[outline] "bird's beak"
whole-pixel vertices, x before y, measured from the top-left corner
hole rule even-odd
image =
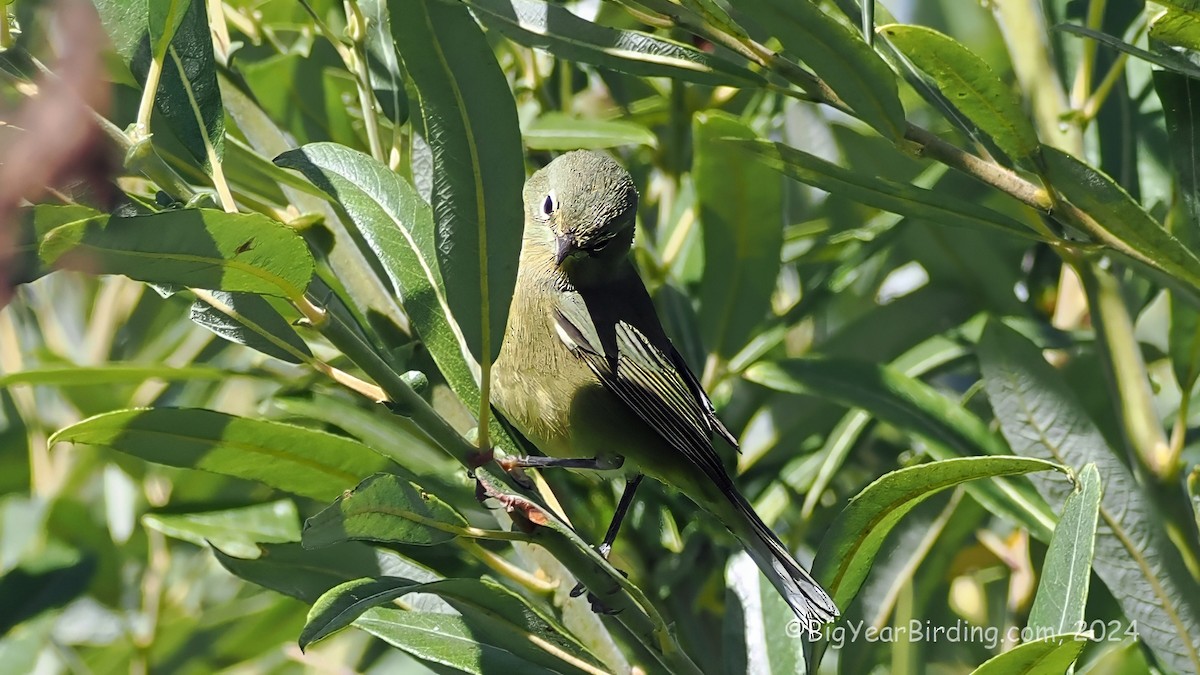
[[[556,236],[556,265],[561,266],[565,259],[575,252],[575,242],[573,238],[570,234],[565,234],[561,236]]]

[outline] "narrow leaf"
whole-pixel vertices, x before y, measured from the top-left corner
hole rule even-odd
[[[757,86],[765,82],[761,76],[737,64],[686,45],[639,31],[614,29],[587,21],[573,14],[565,7],[534,0],[465,0],[482,24],[501,32],[510,39],[522,45],[546,50],[563,59],[591,64],[634,75],[668,77],[710,85]]]
[[[186,13],[190,7],[192,0],[148,0],[146,4],[148,11],[147,15],[149,36],[154,53],[159,54],[164,54],[183,21]]]
[[[143,524],[168,536],[190,542],[202,547],[211,544],[232,555],[245,558],[257,557],[259,553],[258,543],[274,543],[297,542],[300,538],[299,514],[294,503],[288,499],[233,509],[193,513],[147,514],[142,517]]]
[[[1057,461],[1079,472],[1087,463],[1094,463],[1106,482],[1100,504],[1093,567],[1131,621],[1137,623],[1139,635],[1165,665],[1180,672],[1200,671],[1200,595],[1195,594],[1195,582],[1162,528],[1152,503],[1141,491],[1126,465],[1109,446],[1074,394],[1032,343],[1011,329],[995,322],[988,323],[978,347],[985,385],[1001,429],[1015,453]],[[1068,494],[1064,484],[1034,479],[1034,484],[1050,503],[1061,503]]]
[[[319,548],[350,540],[360,540],[421,545],[433,545],[452,540],[468,524],[461,516],[438,498],[425,492],[406,479],[389,474],[379,474],[365,478],[354,490],[343,494],[331,505],[305,522],[302,542],[306,548]]]
[[[325,592],[341,583],[366,576],[380,576],[403,577],[419,582],[435,581],[438,576],[409,562],[395,553],[356,542],[347,542],[318,550],[306,550],[299,544],[261,544],[253,558],[241,558],[229,555],[218,548],[213,548],[214,555],[220,564],[233,575],[261,586],[312,604]]]
[[[370,474],[394,468],[387,460],[365,446],[350,439],[319,431],[275,422],[238,417],[204,409],[156,408],[117,411],[94,416],[56,432],[49,443],[68,442],[105,446],[148,461],[177,467],[198,469],[256,481],[287,492],[328,502]]]
[[[1010,89],[1005,86],[982,58],[952,38],[933,29],[922,26],[890,24],[878,28],[904,56],[933,79],[942,93],[972,122],[991,137],[1001,149],[1015,160],[1031,160],[1039,145],[1037,134],[1028,116]]]
[[[317,140],[337,142],[352,147],[367,147],[360,113],[349,109],[346,100],[357,100],[357,86],[354,78],[347,73],[335,51],[317,43],[309,54],[283,54],[241,64],[240,69],[258,105],[278,124],[292,134],[296,143],[303,144]],[[293,85],[301,81],[309,85],[301,89]]]
[[[732,142],[755,154],[765,164],[795,180],[871,206],[932,223],[1002,232],[1028,239],[1041,239],[1033,231],[1015,219],[982,206],[946,193],[894,182],[883,178],[849,170],[815,156],[780,143],[737,140]]]
[[[58,387],[134,384],[153,379],[165,381],[177,381],[196,380],[201,381],[222,380],[237,376],[248,376],[248,374],[209,366],[189,366],[177,368],[161,365],[148,366],[137,364],[113,362],[105,365],[89,367],[76,366],[44,368],[0,374],[0,388],[18,384],[29,384],[52,385]]]
[[[379,578],[360,578],[345,582],[330,589],[314,602],[309,610],[304,628],[298,640],[299,645],[302,650],[348,626],[369,609],[387,604],[396,599],[421,588],[423,584],[399,577],[383,577]]]
[[[197,299],[190,308],[191,320],[227,340],[241,344],[278,359],[291,363],[303,363],[312,354],[304,340],[298,335],[289,322],[262,297],[254,294],[213,291],[207,294],[207,299]]]
[[[1155,71],[1153,75],[1154,85],[1162,104],[1181,204],[1183,217],[1177,219],[1173,234],[1194,253],[1200,251],[1200,80],[1165,71]],[[1181,390],[1186,395],[1190,393],[1200,373],[1200,316],[1195,307],[1171,292],[1170,299],[1170,321],[1168,342],[1172,365]]]
[[[327,592],[311,608],[299,642],[302,648],[348,626],[369,609],[380,606],[411,593],[431,593],[441,597],[463,616],[480,640],[509,637],[508,644],[525,659],[562,672],[580,672],[575,664],[580,662],[592,668],[600,664],[554,620],[538,610],[519,596],[488,579],[448,579],[419,584],[406,578],[386,577],[374,579],[359,579],[345,583]]]
[[[1200,466],[1197,466],[1189,475],[1187,479],[1187,489],[1193,509],[1197,526],[1200,528]]]
[[[1171,5],[1167,12],[1159,16],[1151,23],[1149,33],[1151,38],[1170,45],[1194,51],[1200,51],[1200,5],[1169,2],[1161,3]]]
[[[406,69],[419,94],[425,141],[432,152],[434,181],[432,198],[435,250],[449,305],[477,362],[495,359],[498,354],[514,287],[523,227],[522,189],[524,173],[518,123],[511,90],[486,39],[464,5],[433,0],[389,0],[391,26]]]
[[[1010,650],[988,660],[973,671],[971,675],[1059,675],[1070,672],[1070,667],[1083,649],[1089,642],[1089,637],[1085,634],[1068,634],[1056,635],[1019,645]]]
[[[46,263],[93,273],[122,274],[139,281],[297,298],[303,294],[313,274],[314,262],[302,238],[283,224],[260,215],[234,214],[213,210],[186,209],[130,218],[110,218],[105,222],[90,220],[63,225],[48,233],[41,244],[40,255]]]
[[[747,370],[745,376],[749,380],[777,390],[795,393],[808,393],[867,411],[875,418],[928,441],[926,449],[934,458],[945,459],[957,456],[1002,455],[1008,453],[1003,441],[995,436],[979,418],[922,382],[906,376],[892,368],[848,359],[824,358],[820,359],[791,359],[774,363],[759,363]],[[999,480],[979,485],[968,485],[966,489],[980,503],[1022,525],[1040,540],[1049,540],[1054,518],[1044,500],[1025,483]]]
[[[216,66],[205,1],[201,0],[154,0],[150,2],[136,2],[132,0],[98,0],[95,4],[103,25],[118,52],[141,86],[145,88],[152,63],[157,59],[161,68],[155,102],[161,116],[200,166],[211,171],[209,147],[218,159],[223,156],[224,134],[224,113],[216,78]]]
[[[0,283],[7,281],[10,286],[34,281],[51,271],[42,262],[38,254],[39,244],[48,232],[63,225],[88,221],[105,222],[109,216],[85,206],[69,205],[38,204],[31,207],[21,208],[18,212],[19,216],[15,221],[15,236],[11,242],[11,255],[5,256],[5,267],[0,272]]]
[[[523,133],[525,144],[529,149],[540,150],[600,149],[628,145],[643,145],[656,148],[657,138],[652,131],[637,123],[621,120],[600,120],[575,118],[561,113],[549,112],[541,115],[530,124]]]
[[[1160,270],[1195,289],[1200,289],[1200,258],[1151,217],[1128,193],[1109,177],[1076,158],[1052,147],[1045,147],[1044,152],[1048,176],[1054,187],[1073,204],[1086,212],[1096,220],[1100,229],[1089,233],[1110,247],[1153,268]]]
[[[1068,496],[1048,549],[1042,569],[1042,574],[1028,621],[1030,628],[1051,629],[1058,634],[1080,630],[1083,625],[1095,545],[1095,536],[1102,488],[1099,473],[1094,463],[1089,463],[1080,474],[1078,489]]]
[[[739,611],[726,611],[725,634],[727,640],[735,639],[744,643],[736,646],[745,649],[745,663],[736,668],[727,664],[726,672],[767,673],[806,673],[804,657],[805,640],[798,639],[796,616],[772,585],[763,577],[757,566],[745,552],[739,552],[729,558],[725,568],[727,603],[737,602]]]
[[[557,671],[532,663],[521,655],[524,645],[514,644],[510,636],[500,640],[489,639],[481,640],[476,631],[464,618],[446,614],[374,608],[357,620],[355,625],[387,643],[423,661],[470,675],[491,675],[495,673],[517,673],[533,675],[551,674]]]
[[[202,0],[183,0],[187,7],[166,51],[156,103],[160,111],[189,152],[203,168],[211,173],[213,160],[220,161],[224,152],[224,111],[216,76],[217,69],[207,11],[207,3]],[[136,72],[140,70],[141,64],[136,60]],[[154,0],[158,2],[182,0]]]
[[[1200,78],[1200,66],[1193,64],[1185,57],[1170,51],[1164,51],[1160,53],[1154,53],[1137,47],[1105,33],[1074,24],[1057,24],[1054,29],[1078,36],[1090,38],[1104,45],[1179,74],[1196,78]]]
[[[780,265],[780,253],[783,243],[783,181],[777,173],[722,139],[731,137],[753,139],[757,136],[750,128],[733,117],[719,112],[695,115],[693,129],[695,151],[693,169],[705,254],[705,272],[700,285],[700,327],[707,348],[727,360],[745,345],[754,329],[767,316]]]
[[[359,5],[367,21],[367,36],[366,45],[368,51],[371,83],[375,94],[386,116],[398,127],[408,120],[409,106],[398,55],[391,28],[387,0],[361,0]]]
[[[470,410],[478,409],[480,393],[464,339],[450,309],[434,253],[433,223],[430,208],[408,182],[369,156],[333,143],[318,143],[282,154],[274,161],[281,166],[299,171],[340,205],[380,263],[396,292],[401,298],[409,320],[452,390]],[[491,435],[505,448],[514,451],[517,447],[493,417],[490,424]]]
[[[994,456],[990,457],[961,457],[905,468],[886,474],[865,488],[847,505],[830,526],[814,559],[812,573],[830,592],[836,603],[842,607],[848,606],[866,578],[875,556],[887,535],[903,516],[928,497],[944,489],[972,480],[1051,470],[1064,470],[1061,466],[1052,462],[1019,457]]]
[[[899,99],[896,76],[882,59],[864,40],[860,34],[829,16],[810,0],[747,0],[737,5],[779,38],[785,48],[799,57],[865,122],[890,140],[899,141],[903,138],[907,124],[903,107]]]

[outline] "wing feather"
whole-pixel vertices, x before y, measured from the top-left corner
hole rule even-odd
[[[715,416],[711,403],[671,345],[666,343],[667,352],[657,346],[638,328],[623,320],[616,320],[611,335],[599,333],[581,297],[568,295],[560,305],[555,317],[559,332],[570,337],[566,342],[574,354],[586,363],[602,384],[619,398],[644,421],[658,432],[673,448],[699,467],[722,488],[731,487],[731,481],[712,445],[712,434],[716,431],[729,441],[733,438]]]

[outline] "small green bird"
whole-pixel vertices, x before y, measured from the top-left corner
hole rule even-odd
[[[517,280],[501,351],[493,371],[494,401],[513,424],[549,456],[517,458],[516,466],[625,470],[628,482],[600,551],[606,557],[643,473],[674,486],[728,527],[808,629],[836,619],[839,611],[823,588],[800,566],[736,488],[711,443],[714,432],[735,448],[738,443],[718,418],[702,387],[664,332],[649,295],[629,258],[639,195],[630,175],[612,159],[595,152],[575,151],[559,157],[529,178],[524,188],[525,226]]]

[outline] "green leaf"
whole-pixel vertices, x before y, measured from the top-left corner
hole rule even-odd
[[[904,110],[899,98],[896,75],[858,33],[825,13],[812,0],[748,0],[738,4],[739,9],[750,13],[760,24],[779,38],[785,48],[798,56],[864,121],[884,136],[895,142],[903,139],[907,125]]]
[[[144,365],[128,363],[112,362],[104,365],[89,367],[76,366],[43,368],[0,374],[0,388],[20,384],[49,385],[60,387],[129,384],[138,383],[152,379],[166,381],[211,380],[223,380],[236,376],[248,376],[248,374],[209,366],[189,366],[177,368],[163,365]]]
[[[1163,529],[1150,499],[1144,495],[1122,459],[1109,446],[1076,397],[1033,344],[1008,327],[990,321],[979,343],[979,354],[987,392],[1004,435],[1017,454],[1057,461],[1079,472],[1087,463],[1095,463],[1106,484],[1100,504],[1093,568],[1120,605],[1129,620],[1137,623],[1139,636],[1166,666],[1182,672],[1200,670],[1200,596],[1194,593],[1195,583]],[[1034,484],[1049,502],[1062,502],[1068,494],[1064,484],[1034,479]]]
[[[257,543],[277,543],[296,542],[300,540],[299,514],[292,500],[284,500],[225,510],[194,513],[170,514],[147,514],[142,517],[143,524],[168,536],[190,542],[203,547],[209,543],[232,555],[245,558],[257,557],[260,553]]]
[[[927,27],[897,24],[889,24],[878,28],[906,58],[932,78],[942,93],[972,122],[991,137],[1002,150],[1015,160],[1030,161],[1039,148],[1039,141],[1032,123],[1010,88],[1003,84],[987,63],[975,53],[947,35]]]
[[[231,556],[213,547],[214,556],[230,573],[264,587],[308,603],[313,603],[328,590],[344,582],[366,576],[381,576],[404,577],[419,582],[435,581],[439,576],[415,565],[395,553],[356,542],[348,542],[317,550],[306,550],[299,544],[262,544],[254,558],[246,559]]]
[[[747,379],[773,389],[794,393],[808,393],[867,411],[875,418],[928,441],[924,449],[936,459],[978,455],[1005,455],[1008,449],[979,418],[920,381],[906,376],[892,368],[850,359],[830,358],[806,358],[751,365],[744,375]],[[998,479],[987,484],[966,486],[971,496],[994,512],[1005,515],[1014,522],[1027,528],[1037,539],[1048,540],[1053,527],[1054,517],[1043,499],[1025,484]]]
[[[1073,204],[1086,212],[1096,220],[1100,229],[1089,233],[1113,249],[1200,290],[1200,258],[1160,225],[1123,189],[1109,177],[1076,158],[1054,148],[1048,147],[1044,149],[1048,176],[1054,186]]]
[[[162,73],[154,99],[160,114],[199,165],[211,172],[209,147],[217,159],[223,156],[224,134],[224,113],[216,78],[216,66],[205,2],[201,0],[154,0],[147,2],[132,0],[98,0],[95,4],[103,25],[118,52],[141,86],[145,87],[152,62],[158,59]]]
[[[1168,0],[1160,3],[1169,6],[1168,11],[1157,17],[1150,25],[1149,35],[1153,39],[1159,40],[1167,44],[1195,51],[1200,51],[1200,6],[1194,3],[1172,2]]]
[[[293,135],[296,144],[304,144],[313,141],[333,141],[357,148],[365,147],[365,137],[355,126],[362,127],[361,115],[352,115],[346,100],[357,101],[357,87],[354,78],[346,72],[334,50],[317,42],[310,54],[283,54],[243,64],[240,69],[257,102],[270,117]],[[293,85],[298,82],[306,83],[302,90]]]
[[[361,578],[348,581],[330,589],[314,602],[308,613],[305,626],[298,640],[302,650],[348,626],[369,609],[387,604],[396,599],[421,588],[422,584],[411,580],[397,577]]]
[[[290,493],[328,502],[372,473],[395,468],[391,463],[364,445],[347,438],[315,430],[275,422],[238,417],[210,410],[179,408],[156,408],[143,410],[122,410],[94,416],[56,432],[48,442],[69,442],[105,446],[148,461],[183,468],[190,468],[257,481]]]
[[[303,363],[313,355],[305,342],[296,332],[288,321],[261,296],[248,293],[236,293],[221,291],[211,291],[206,298],[197,299],[190,308],[191,320],[227,340],[246,346],[273,357],[291,363]]]
[[[319,216],[332,236],[332,249],[326,253],[327,260],[348,300],[360,316],[376,315],[396,325],[404,325],[405,319],[393,291],[369,261],[371,256],[360,248],[361,242],[344,223],[332,204],[323,198],[322,192],[303,177],[272,164],[274,177],[278,180],[289,203],[302,213]],[[296,146],[266,115],[250,97],[225,77],[220,80],[224,104],[230,116],[255,152],[256,158],[271,164],[271,159]]]
[[[387,457],[423,480],[430,479],[439,480],[444,486],[459,489],[469,485],[458,463],[439,447],[408,418],[393,413],[381,407],[370,410],[363,409],[356,401],[339,396],[314,393],[301,397],[274,397],[271,405],[295,419],[319,422],[339,428]]]
[[[358,5],[367,21],[367,32],[366,43],[371,85],[377,99],[385,114],[397,127],[408,121],[409,107],[404,79],[400,66],[399,57],[393,37],[387,0],[361,0]]]
[[[623,120],[580,119],[559,112],[548,112],[541,115],[528,125],[523,134],[526,147],[532,150],[555,150],[600,149],[629,145],[644,145],[652,148],[657,146],[657,136],[643,125]]]
[[[146,4],[148,11],[147,15],[149,38],[156,54],[164,54],[175,35],[183,22],[185,15],[191,4],[191,0],[148,0]]]
[[[1080,474],[1078,488],[1068,496],[1045,558],[1037,591],[1027,624],[1030,628],[1048,628],[1059,634],[1078,630],[1083,626],[1094,552],[1096,530],[1102,486],[1099,473],[1094,463],[1088,463]]]
[[[849,455],[860,435],[867,427],[871,419],[870,415],[861,409],[852,409],[844,416],[827,436],[819,453],[823,458],[817,472],[805,490],[806,494],[801,511],[805,517],[810,517],[815,510],[820,500]],[[964,348],[959,344],[939,335],[921,342],[892,362],[891,367],[908,377],[918,378],[961,357],[966,353]]]
[[[38,254],[39,243],[48,232],[60,226],[73,223],[104,222],[110,217],[86,206],[40,204],[30,207],[20,208],[16,224],[11,257],[5,257],[5,269],[0,272],[0,282],[8,282],[11,286],[35,281],[51,271],[42,262]]]
[[[747,664],[756,664],[757,672],[778,673],[806,673],[804,657],[805,640],[798,639],[796,616],[774,587],[765,580],[757,566],[747,554],[740,552],[730,557],[725,567],[725,579],[727,602],[737,601],[740,611],[726,610],[724,637],[728,640],[737,639],[740,643],[736,647],[745,649],[745,663],[735,670],[746,672],[756,672]],[[726,672],[734,672],[734,668],[727,668]]]
[[[783,183],[777,173],[724,140],[729,137],[751,139],[758,137],[750,128],[733,117],[720,112],[696,113],[693,124],[694,151],[693,170],[705,255],[705,273],[700,282],[700,328],[708,349],[727,360],[744,346],[754,330],[768,314],[780,266],[780,253],[783,243]]]
[[[404,478],[389,474],[379,474],[365,478],[354,490],[340,495],[334,503],[306,521],[302,541],[305,547],[318,548],[351,540],[420,545],[434,545],[452,540],[467,526],[466,521],[448,505]]]
[[[469,410],[478,410],[480,395],[474,374],[464,355],[465,343],[458,326],[453,321],[434,253],[433,221],[430,209],[408,182],[368,155],[331,143],[318,143],[284,153],[274,160],[281,166],[297,170],[337,202],[377,258],[403,303],[409,320],[453,391]],[[515,451],[516,446],[494,417],[490,425],[491,436],[507,449]]]
[[[560,58],[594,65],[633,75],[667,77],[708,85],[757,86],[765,83],[762,77],[742,66],[683,44],[638,31],[609,28],[580,18],[564,7],[535,0],[465,0],[482,24],[501,32],[513,41],[523,45],[546,50]]]
[[[1052,462],[1022,457],[992,456],[988,457],[960,457],[904,468],[884,475],[865,488],[847,505],[830,526],[814,559],[812,573],[830,593],[838,607],[847,607],[858,592],[884,539],[901,518],[925,499],[939,491],[973,480],[1051,470],[1064,471],[1062,466]]]
[[[561,672],[580,672],[573,662],[584,661],[588,666],[598,667],[599,663],[556,622],[539,611],[519,596],[488,579],[449,579],[420,584],[405,578],[385,577],[376,579],[366,578],[348,582],[330,590],[317,601],[310,610],[307,622],[299,640],[301,649],[349,625],[368,610],[414,592],[438,594],[460,613],[467,624],[473,626],[478,637],[485,640],[489,637],[499,638],[498,643],[511,645],[523,658]]]
[[[722,6],[713,0],[683,0],[682,5],[689,8],[703,18],[706,22],[735,37],[740,38],[748,37],[745,29],[732,19]],[[671,0],[663,0],[667,3]]]
[[[5,635],[24,622],[50,610],[64,607],[76,600],[83,597],[98,569],[98,562],[95,554],[85,554],[52,539],[32,560],[26,560],[19,566],[0,577],[0,601],[7,610],[0,616],[0,635]],[[11,664],[5,663],[6,669]]]
[[[1179,74],[1196,78],[1200,78],[1200,66],[1193,64],[1185,57],[1172,51],[1164,51],[1157,53],[1144,50],[1105,33],[1074,24],[1057,24],[1054,29],[1078,36],[1090,38],[1104,45]]]
[[[221,161],[224,149],[224,112],[216,76],[216,65],[205,2],[201,0],[190,0],[170,44],[163,67],[159,90],[156,96],[156,105],[190,153],[208,172],[213,173],[212,160]],[[140,64],[135,67],[135,72],[140,71]]]
[[[523,522],[536,523],[541,526],[535,530],[536,541],[554,560],[537,557],[543,567],[562,565],[565,569],[559,573],[565,575],[567,569],[582,584],[596,594],[605,607],[619,616],[619,621],[644,644],[667,670],[694,672],[698,669],[684,653],[672,650],[665,652],[655,647],[673,641],[665,624],[643,592],[599,554],[595,547],[582,540],[575,530],[563,522],[550,510],[515,492],[507,492],[497,477],[485,467],[475,472],[482,495],[502,499],[506,507]],[[607,650],[607,641],[592,635],[588,644],[596,654]],[[608,655],[609,660],[619,660],[623,657]]]
[[[1156,71],[1153,75],[1154,85],[1162,104],[1182,208],[1173,234],[1193,252],[1200,251],[1200,80],[1165,71]],[[1172,364],[1181,392],[1190,393],[1200,373],[1200,315],[1194,306],[1170,292],[1170,322],[1168,343]]]
[[[755,154],[763,163],[793,179],[864,204],[935,224],[965,227],[993,231],[998,231],[1028,239],[1041,240],[1040,236],[1015,219],[972,202],[946,193],[894,182],[883,178],[849,170],[810,154],[783,144],[763,141],[733,140],[736,144]]]
[[[532,663],[523,656],[528,646],[513,641],[511,636],[505,634],[500,640],[487,634],[481,639],[476,628],[466,618],[447,614],[377,608],[371,610],[357,620],[355,625],[391,645],[423,661],[472,675],[491,675],[495,673],[517,673],[534,675],[551,674],[557,671]]]
[[[40,255],[46,263],[93,273],[120,274],[145,282],[180,285],[219,290],[247,292],[293,298],[301,297],[313,274],[314,262],[302,238],[283,224],[260,215],[232,214],[214,210],[187,209],[129,218],[109,218],[107,222],[88,220],[60,226],[47,234],[40,247]]]
[[[480,363],[497,358],[514,288],[524,220],[522,197],[524,171],[518,123],[511,90],[485,37],[464,5],[436,0],[389,0],[392,31],[407,72],[418,92],[423,125],[423,137],[432,152],[434,181],[432,199],[435,251],[445,287],[446,299],[472,353]]]
[[[1088,635],[1067,633],[1048,637],[1019,645],[986,661],[973,671],[971,675],[1059,675],[1070,672],[1070,667],[1089,641]]]
[[[1200,528],[1200,466],[1197,466],[1189,475],[1187,479],[1187,488],[1198,528]]]

